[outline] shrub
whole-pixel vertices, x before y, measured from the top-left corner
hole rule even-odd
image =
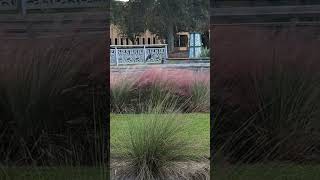
[[[201,52],[200,57],[210,57],[210,49],[208,48],[201,48]]]

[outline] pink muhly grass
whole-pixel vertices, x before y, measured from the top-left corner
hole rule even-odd
[[[198,83],[202,83],[209,86],[210,82],[210,77],[209,72],[196,72],[192,70],[176,69],[151,68],[146,70],[141,73],[133,73],[135,72],[127,73],[110,73],[110,88],[111,90],[119,86],[124,83],[129,83],[132,88],[145,89],[155,85],[159,85],[166,90],[171,91],[176,94],[182,96],[191,96],[191,88],[194,84]]]
[[[159,83],[161,85],[167,90],[172,91],[177,94],[181,96],[190,96],[191,92],[191,88],[190,88],[194,83],[199,82],[204,83],[209,85],[209,72],[194,72],[193,70],[173,69],[160,69],[152,68],[154,69],[149,69],[143,72],[140,76],[138,81],[137,82],[138,88],[145,88],[150,86],[155,83]]]
[[[167,83],[168,81],[167,71],[162,70],[164,69],[156,68],[151,68],[153,69],[148,69],[143,72],[138,78],[137,85],[138,88],[143,88],[152,84],[159,83]]]
[[[118,72],[110,74],[110,86],[112,103],[117,111],[130,108],[134,99],[139,101],[143,107],[147,103],[157,103],[158,101],[162,101],[167,98],[176,98],[181,97],[179,101],[185,105],[190,106],[189,109],[193,111],[200,109],[207,109],[207,101],[209,94],[209,84],[210,82],[209,71],[203,72],[196,72],[192,70],[176,69],[172,69],[153,68],[142,71],[135,71],[120,73]],[[143,101],[147,99],[152,101],[145,102]],[[144,99],[141,99],[143,102],[140,102],[140,96]]]
[[[139,77],[139,74],[137,73],[126,73],[128,72],[121,73],[115,72],[117,73],[110,73],[110,90],[112,90],[116,88],[118,88],[122,86],[127,85],[131,86],[133,88],[134,86],[137,82],[137,77]]]

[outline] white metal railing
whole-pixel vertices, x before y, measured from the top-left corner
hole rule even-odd
[[[151,45],[111,45],[110,48],[110,63],[111,65],[132,64],[153,64],[164,63],[168,57],[167,48],[167,44],[153,44]]]

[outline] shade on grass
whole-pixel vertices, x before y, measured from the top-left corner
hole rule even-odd
[[[32,167],[23,167],[1,168],[0,166],[0,179],[3,180],[107,180],[109,179],[107,174],[104,170],[100,168],[88,167]]]
[[[210,120],[209,113],[195,113],[193,114],[178,114],[176,115],[185,120],[185,128],[183,134],[184,138],[189,140],[191,145],[195,148],[190,149],[190,156],[195,157],[209,157],[210,152]],[[126,132],[128,132],[129,120],[137,120],[142,116],[138,114],[111,114],[110,119],[111,120],[110,124],[111,134],[110,133],[111,144],[117,144],[117,141],[122,140],[121,136]],[[111,152],[116,153],[120,153],[121,155],[121,150],[111,147]],[[148,116],[148,114],[144,114],[144,116]],[[119,152],[113,152],[117,150]],[[161,116],[161,114],[158,115]]]
[[[320,180],[320,165],[308,165],[286,164],[257,164],[255,165],[241,165],[226,167],[221,167],[217,165],[210,169],[214,169],[211,173],[211,178],[215,179],[224,180]]]

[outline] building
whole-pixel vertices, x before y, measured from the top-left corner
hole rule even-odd
[[[112,24],[110,27],[110,45],[143,45],[162,44],[166,44],[165,39],[159,38],[157,35],[153,34],[149,31],[147,31],[136,38],[134,43],[125,35],[121,33],[121,32],[117,26]],[[179,32],[175,34],[174,39],[174,49],[173,51],[169,53],[169,57],[178,58],[186,58],[188,57],[190,34],[189,32]],[[203,44],[206,48],[208,43],[204,40],[208,39],[209,38],[204,38],[206,39],[202,39]],[[202,38],[206,36],[206,34],[204,34]]]
[[[111,24],[110,29],[110,45],[143,45],[162,44],[166,44],[165,39],[160,39],[157,35],[153,34],[149,31],[147,31],[135,39],[135,43],[132,42],[129,38],[122,34],[117,26]],[[174,52],[171,52],[171,54],[176,54],[172,56],[176,56],[180,57],[182,52],[182,56],[186,56],[187,54],[189,43],[189,33],[187,32],[180,32],[175,35]]]
[[[135,39],[135,43],[134,43],[128,38],[120,32],[119,28],[116,26],[112,24],[110,27],[110,45],[133,45],[133,44],[137,45],[156,44],[164,44],[165,42],[164,40],[159,38],[155,35],[148,31],[146,31],[146,32]]]

